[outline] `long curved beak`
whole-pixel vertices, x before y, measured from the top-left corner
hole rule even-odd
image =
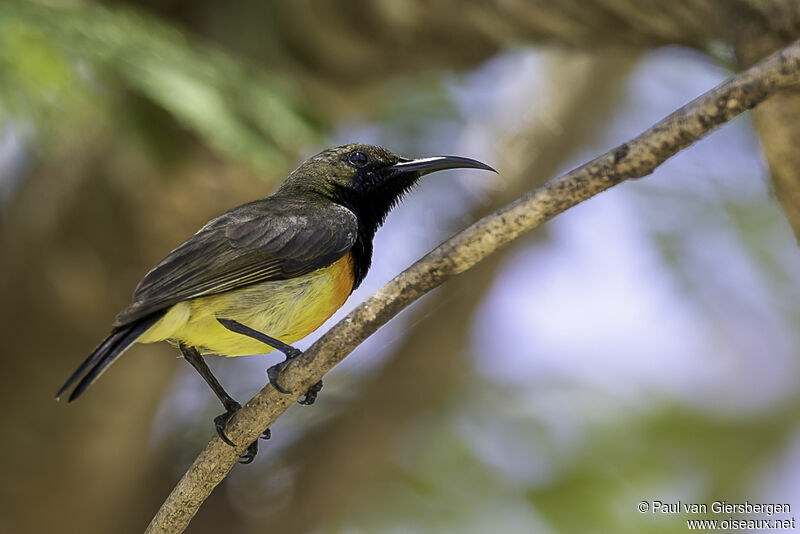
[[[442,170],[462,168],[468,168],[492,171],[496,173],[497,171],[488,165],[476,160],[468,158],[456,156],[436,156],[427,158],[411,159],[401,158],[398,163],[388,169],[400,173],[414,172],[419,173],[420,176]]]

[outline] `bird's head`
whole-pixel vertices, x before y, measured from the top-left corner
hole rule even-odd
[[[384,221],[388,213],[422,176],[441,170],[461,168],[468,168],[495,171],[487,165],[472,159],[455,156],[438,156],[415,159],[401,157],[380,146],[361,144],[347,144],[328,149],[310,158],[293,171],[279,189],[277,193],[298,193],[319,195],[333,201],[344,205],[354,212],[365,229],[373,233]]]

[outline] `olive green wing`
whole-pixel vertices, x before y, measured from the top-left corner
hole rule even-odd
[[[174,250],[144,277],[134,292],[132,304],[118,315],[113,326],[121,326],[187,299],[220,293],[264,281],[290,279],[329,265],[343,256],[353,245],[356,239],[358,227],[355,215],[345,207],[332,203],[310,206],[307,201],[270,197],[238,207],[214,219]]]

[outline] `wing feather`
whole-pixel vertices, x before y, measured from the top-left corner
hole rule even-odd
[[[260,282],[293,278],[331,264],[343,256],[355,243],[357,232],[357,222],[354,214],[348,209],[333,203],[315,206],[309,210],[307,201],[270,197],[235,208],[211,221],[173,251],[144,277],[134,292],[132,304],[117,316],[113,325],[120,326],[181,301],[197,297],[215,294]]]

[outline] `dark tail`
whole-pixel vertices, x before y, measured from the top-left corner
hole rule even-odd
[[[142,334],[160,319],[164,313],[159,312],[145,317],[127,325],[115,328],[107,338],[95,348],[93,352],[86,358],[58,391],[56,395],[56,400],[77,381],[81,379],[68,398],[69,402],[73,401],[85,391],[104,371],[110,365],[126,351],[136,340]]]

